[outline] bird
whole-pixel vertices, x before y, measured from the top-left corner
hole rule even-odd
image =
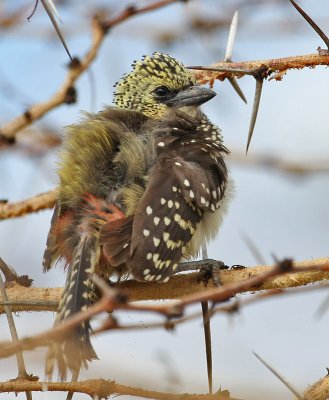
[[[97,292],[91,276],[95,274],[105,279],[116,276],[122,279],[130,275],[138,281],[166,283],[178,270],[181,262],[197,257],[202,245],[215,237],[228,207],[230,196],[230,180],[225,161],[229,151],[224,145],[221,130],[209,120],[199,107],[217,95],[213,90],[199,85],[193,73],[179,61],[167,54],[156,52],[132,63],[132,71],[124,75],[115,85],[114,104],[95,114],[85,113],[80,122],[69,126],[59,155],[58,175],[59,179],[58,193],[43,259],[43,267],[46,272],[59,261],[64,261],[67,277],[55,320],[55,326],[80,311],[85,310],[97,300]],[[76,371],[97,357],[90,340],[91,329],[90,322],[84,322],[60,342],[53,343],[49,346],[46,358],[46,374],[51,377],[56,363],[61,378],[65,379],[67,370]]]

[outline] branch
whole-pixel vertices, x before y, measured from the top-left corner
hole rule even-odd
[[[214,394],[190,394],[186,393],[178,394],[169,393],[154,391],[118,384],[113,381],[101,379],[94,379],[77,382],[33,382],[25,380],[11,381],[0,383],[0,392],[23,392],[27,390],[32,391],[51,391],[56,392],[61,391],[68,392],[83,393],[93,397],[98,396],[98,398],[107,398],[112,395],[126,395],[151,399],[168,400],[202,399],[203,400],[234,400],[231,396],[230,398],[228,391],[220,391]]]
[[[5,219],[23,216],[28,213],[36,212],[41,210],[53,207],[56,199],[57,190],[51,190],[51,191],[44,193],[39,194],[30,198],[17,202],[10,203],[3,200],[0,204],[0,220]]]
[[[76,93],[74,87],[75,82],[96,58],[99,49],[109,29],[135,15],[155,10],[178,1],[179,0],[159,0],[148,6],[138,8],[134,6],[129,6],[117,17],[107,21],[101,21],[95,16],[92,21],[92,44],[88,52],[82,60],[75,59],[70,63],[68,73],[62,85],[56,93],[49,99],[41,103],[36,104],[32,106],[22,114],[2,127],[0,131],[0,146],[2,142],[13,143],[16,135],[19,131],[44,115],[51,110],[65,103],[70,104],[75,102],[76,98]]]
[[[208,67],[198,66],[188,67],[199,71],[196,73],[196,77],[200,83],[204,84],[207,83],[213,84],[215,79],[222,80],[236,76],[240,78],[245,75],[251,75],[256,76],[260,74],[264,78],[275,73],[270,79],[282,80],[283,76],[288,70],[293,69],[313,68],[319,65],[329,66],[329,54],[318,54],[317,53],[299,56],[291,56],[283,58],[263,60],[236,62],[220,62],[213,64]],[[216,69],[215,71],[208,69]]]
[[[116,287],[128,295],[130,301],[138,301],[171,299],[171,300],[199,293],[203,293],[210,289],[215,289],[214,283],[210,280],[206,288],[203,282],[200,282],[198,273],[192,273],[190,274],[182,274],[171,277],[168,283],[162,284],[150,282],[137,282],[132,280],[121,282]],[[27,288],[17,284],[14,284],[7,288],[7,292],[8,300],[14,312],[31,311],[56,311],[59,300],[62,294],[62,288]],[[256,291],[274,289],[283,289],[302,286],[310,283],[319,282],[329,279],[329,272],[318,270],[309,272],[288,273],[284,275],[278,276],[256,287],[250,287],[246,289],[241,289],[238,293],[243,293],[251,290]],[[246,281],[249,277],[254,277],[269,271],[269,266],[256,266],[242,269],[220,270],[220,279],[223,286],[230,284],[239,284]],[[320,268],[328,266],[329,262],[329,258],[319,258],[314,260],[297,262],[294,264],[296,268],[309,266],[311,264]],[[3,308],[0,304],[0,314],[4,312]],[[3,305],[3,300],[1,297],[0,301]]]
[[[290,259],[285,259],[271,268],[267,267],[265,271],[259,274],[249,276],[247,279],[239,282],[227,283],[221,287],[187,295],[175,302],[156,304],[150,302],[141,304],[128,302],[128,296],[123,290],[118,287],[110,287],[100,278],[93,276],[93,279],[101,291],[103,295],[101,299],[85,311],[81,311],[50,329],[32,337],[24,338],[17,342],[2,342],[0,345],[0,357],[8,357],[19,351],[31,350],[37,347],[43,346],[47,346],[53,341],[61,341],[65,336],[79,325],[97,315],[105,312],[111,314],[100,329],[94,332],[101,332],[105,330],[122,329],[129,329],[136,328],[136,326],[120,325],[113,317],[112,312],[116,310],[128,310],[132,312],[149,312],[153,314],[165,317],[169,320],[173,318],[181,317],[189,306],[202,301],[211,301],[215,303],[227,300],[241,292],[264,288],[271,283],[270,281],[277,276],[282,275],[294,273],[320,272],[325,271],[329,274],[329,260],[314,260],[309,264],[294,264]],[[293,274],[290,279],[294,281]],[[322,275],[321,279],[326,279]],[[292,286],[296,286],[295,281]],[[152,286],[148,282],[147,286]],[[158,287],[165,286],[159,284]]]
[[[253,153],[247,157],[241,153],[238,149],[234,150],[231,149],[230,162],[252,167],[261,167],[270,168],[281,172],[303,177],[314,174],[325,173],[325,174],[329,173],[329,159],[315,160],[311,160],[308,158],[296,160],[286,159],[270,154]]]
[[[328,373],[326,376],[310,386],[305,390],[304,395],[305,400],[327,400],[329,397],[329,378]]]
[[[240,155],[240,151],[232,151],[230,158],[231,162],[241,164],[252,167],[264,167],[269,168],[297,176],[305,177],[314,174],[324,173],[325,174],[329,173],[329,160],[324,159],[319,161],[311,161],[307,159],[298,161],[285,160],[268,154],[254,154],[248,157]],[[53,207],[56,199],[56,189],[55,189],[48,192],[42,193],[21,201],[11,203],[7,202],[0,203],[0,220],[19,217],[29,213],[35,212]]]

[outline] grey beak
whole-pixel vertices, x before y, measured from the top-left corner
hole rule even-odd
[[[164,102],[167,105],[173,107],[178,108],[186,106],[198,106],[208,101],[217,95],[213,90],[199,86],[192,86],[176,94],[176,96]]]

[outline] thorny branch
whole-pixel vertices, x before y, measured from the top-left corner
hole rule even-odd
[[[51,98],[46,101],[33,105],[21,115],[8,123],[0,129],[0,144],[11,144],[15,142],[15,137],[18,132],[53,109],[64,103],[70,104],[76,101],[76,92],[74,88],[74,84],[81,74],[87,70],[96,57],[99,49],[108,31],[113,27],[121,23],[131,17],[142,13],[149,12],[173,3],[179,0],[160,0],[144,7],[128,6],[119,16],[107,21],[102,21],[95,17],[92,22],[92,43],[90,49],[82,60],[74,58],[69,65],[68,73],[65,80],[59,89]],[[232,81],[235,77],[240,78],[245,75],[251,75],[263,79],[272,75],[271,79],[281,80],[284,74],[290,69],[301,69],[307,67],[314,67],[320,65],[329,65],[329,54],[320,51],[319,54],[313,54],[266,60],[239,62],[227,62],[227,60],[214,64],[209,67],[191,67],[198,70],[195,74],[200,83],[208,83],[213,84],[216,79],[223,80],[227,78]],[[216,71],[203,70],[211,68],[216,69]]]
[[[194,400],[198,399],[203,400],[235,400],[234,398],[230,397],[228,391],[219,391],[211,395],[209,394],[190,394],[186,393],[176,394],[143,389],[119,384],[111,380],[97,379],[96,379],[77,382],[32,382],[26,381],[10,382],[4,382],[0,383],[0,392],[21,392],[26,390],[35,391],[49,391],[58,392],[60,391],[82,393],[86,394],[94,398],[94,396],[99,396],[96,398],[107,398],[112,395],[122,395],[161,400]]]
[[[214,284],[211,280],[206,285],[200,281],[198,272],[173,276],[166,284],[161,284],[150,282],[144,283],[131,280],[120,282],[116,287],[128,295],[130,301],[143,301],[152,300],[175,299],[216,288]],[[63,288],[44,288],[24,287],[18,284],[12,284],[7,287],[7,291],[8,301],[14,312],[33,311],[56,311]],[[311,272],[304,271],[297,273],[289,273],[278,276],[256,287],[252,288],[253,291],[284,289],[302,286],[312,283],[329,279],[329,272],[325,270],[318,270]],[[263,273],[269,270],[269,266],[258,266],[241,269],[221,270],[218,275],[223,285],[232,284],[244,281],[249,278]],[[329,258],[321,258],[308,261],[296,262],[295,267],[302,267],[312,264],[324,269],[329,262]],[[3,299],[0,299],[0,314],[3,313]],[[240,293],[251,290],[250,289],[240,291]]]
[[[83,59],[74,58],[70,64],[67,75],[62,85],[56,93],[51,98],[44,102],[33,105],[21,115],[8,123],[0,129],[0,147],[2,143],[9,144],[14,142],[16,134],[21,130],[53,109],[64,103],[71,104],[76,101],[76,93],[74,85],[78,78],[85,72],[96,57],[99,49],[108,31],[113,27],[135,15],[152,11],[174,3],[179,0],[159,0],[147,6],[142,7],[128,6],[119,16],[107,21],[101,21],[95,17],[92,22],[92,43],[89,50]]]
[[[180,317],[184,314],[188,306],[204,301],[221,302],[229,299],[242,291],[248,291],[263,288],[274,287],[270,280],[290,273],[292,281],[295,273],[326,273],[321,279],[328,279],[329,273],[329,259],[318,260],[314,260],[308,263],[294,263],[290,260],[284,260],[258,274],[249,276],[248,278],[237,282],[228,283],[219,288],[205,290],[190,294],[174,302],[157,304],[146,304],[132,303],[128,302],[129,292],[124,292],[118,287],[114,288],[106,285],[95,280],[96,284],[98,284],[103,294],[102,298],[85,312],[80,312],[50,330],[30,338],[25,338],[15,343],[1,343],[0,350],[0,357],[8,357],[14,354],[18,351],[30,350],[36,347],[49,345],[50,341],[55,340],[59,340],[76,326],[98,314],[105,312],[112,312],[115,310],[128,310],[131,312],[148,312],[162,316],[170,319]],[[129,329],[129,326],[122,326],[111,316],[98,331],[118,329]],[[168,327],[172,327],[169,322]],[[167,286],[158,284],[158,286]],[[186,278],[185,274],[182,278]]]
[[[258,76],[260,73],[264,79],[268,77],[275,80],[280,81],[288,70],[294,69],[313,68],[320,65],[329,66],[329,54],[320,55],[316,53],[298,56],[291,56],[282,58],[236,62],[221,62],[215,63],[209,66],[190,66],[191,69],[197,70],[196,77],[200,83],[204,84],[206,83],[213,84],[215,80],[223,80],[226,78],[235,76],[240,78],[246,75]]]

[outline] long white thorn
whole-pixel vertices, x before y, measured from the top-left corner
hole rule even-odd
[[[238,11],[235,11],[235,12],[232,19],[229,32],[226,50],[224,61],[231,61],[232,57],[234,44],[237,30],[238,24]]]

